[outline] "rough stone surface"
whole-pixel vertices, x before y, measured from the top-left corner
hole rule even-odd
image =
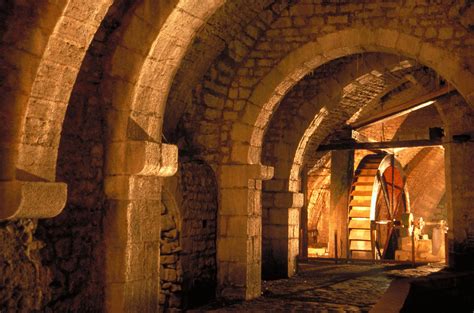
[[[163,203],[162,209],[161,220],[160,258],[160,312],[180,311],[182,304],[182,290],[183,272],[180,257],[180,253],[182,249],[180,245],[180,230],[178,230],[178,222],[180,217],[175,210],[177,209]]]
[[[36,228],[37,222],[29,219],[25,219],[14,222],[0,222],[0,243],[1,247],[0,254],[0,311],[9,312],[40,312],[51,296],[51,289],[49,285],[51,281],[51,272],[42,262],[40,251],[44,244],[36,239],[34,235]]]
[[[3,281],[0,299],[29,299],[10,310],[73,311],[122,311],[157,312],[160,275],[170,294],[163,299],[171,307],[186,306],[186,293],[200,299],[209,297],[193,291],[223,289],[223,297],[250,298],[260,294],[262,218],[270,220],[280,213],[284,218],[280,241],[283,256],[298,254],[299,207],[278,208],[277,199],[288,205],[287,193],[299,194],[303,188],[300,174],[315,167],[322,156],[314,151],[320,144],[339,139],[340,130],[357,119],[447,85],[454,86],[467,102],[449,101],[441,121],[447,125],[445,197],[441,188],[413,199],[420,208],[438,204],[437,215],[446,213],[450,224],[449,250],[456,264],[473,266],[473,225],[470,158],[473,143],[459,142],[472,135],[473,75],[473,5],[471,1],[369,1],[265,0],[147,1],[117,0],[19,1],[7,0],[0,3],[0,181],[67,182],[68,198],[64,212],[57,218],[41,221],[31,242],[42,241],[46,247],[34,259],[41,277],[26,288],[24,279]],[[129,156],[115,146],[152,146],[154,153],[162,142],[178,145],[181,158],[180,213],[176,229],[166,230],[163,237],[173,243],[163,245],[163,271],[158,264],[162,174],[155,165],[134,176],[115,175],[157,160],[159,156],[135,150]],[[435,119],[413,119],[416,114],[367,131],[372,138],[418,138],[424,135],[423,128]],[[0,225],[6,262],[17,260],[9,251],[24,247],[23,228],[28,219]],[[236,171],[234,188],[225,188],[217,183],[229,184],[229,177],[220,181],[220,168],[235,166],[251,170],[263,165],[274,166],[274,179],[262,184],[273,170],[248,178],[249,170]],[[424,152],[403,152],[416,177],[422,177],[417,166]],[[439,161],[431,167],[424,179],[441,181]],[[166,284],[179,279],[178,262],[183,268],[182,299],[177,286]],[[13,270],[27,268],[23,258]],[[181,245],[182,253],[175,257],[171,252]],[[47,283],[46,272],[51,271],[51,284]],[[137,155],[146,162],[132,162]],[[10,290],[20,290],[10,298]]]
[[[303,312],[368,312],[371,308],[382,296],[394,278],[406,277],[415,278],[425,276],[440,270],[439,266],[411,269],[406,265],[336,265],[330,262],[321,261],[314,263],[300,263],[300,273],[293,278],[264,282],[262,296],[255,300],[236,304],[228,303],[215,303],[189,312],[240,312],[244,311],[255,312],[286,312],[290,311]]]

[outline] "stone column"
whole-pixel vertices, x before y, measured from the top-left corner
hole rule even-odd
[[[306,172],[302,172],[302,181],[303,201],[303,205],[301,209],[300,216],[300,245],[299,249],[301,257],[308,257],[308,197],[307,199],[309,193],[308,188],[308,177]]]
[[[446,196],[448,212],[448,249],[449,253],[448,266],[456,269],[467,269],[474,270],[474,193],[473,189],[474,167],[473,161],[474,151],[474,142],[467,143],[453,143],[445,144],[446,182]]]
[[[304,202],[304,197],[303,193],[283,192],[266,193],[266,215],[263,221],[264,225],[264,231],[263,236],[265,241],[265,245],[263,251],[263,269],[264,277],[269,278],[287,278],[293,276],[296,271],[296,259],[299,253],[300,210]]]
[[[445,123],[445,136],[443,145],[445,149],[446,195],[448,214],[448,240],[447,244],[448,252],[448,266],[454,269],[461,270],[474,270],[474,193],[473,189],[474,167],[474,112],[464,101],[461,97],[456,95],[446,99],[444,103],[438,104],[437,107]]]
[[[218,296],[228,299],[248,300],[261,295],[261,249],[262,238],[261,217],[262,213],[261,196],[262,180],[270,179],[273,175],[273,168],[260,165],[224,165],[219,168],[218,177],[220,189],[219,200],[217,251],[218,279]]]
[[[331,152],[331,169],[330,202],[329,246],[329,253],[331,257],[335,257],[335,238],[337,238],[337,256],[340,258],[347,258],[347,228],[348,212],[349,196],[353,177],[354,163],[354,150],[339,150]]]
[[[114,143],[110,145],[107,169],[108,175],[105,180],[105,191],[108,198],[106,215],[104,221],[105,277],[105,300],[107,312],[158,312],[159,308],[160,268],[160,237],[161,193],[162,177],[173,175],[177,170],[177,146],[140,141],[134,142]]]

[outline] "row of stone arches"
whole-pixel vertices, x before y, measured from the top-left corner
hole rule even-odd
[[[75,266],[94,266],[91,260],[97,253],[101,256],[97,276],[103,278],[106,307],[111,311],[156,306],[152,290],[157,290],[156,277],[159,271],[140,272],[141,256],[159,254],[161,232],[151,231],[162,215],[153,208],[160,207],[162,201],[161,186],[165,177],[173,175],[178,169],[176,142],[162,143],[163,116],[181,115],[167,99],[180,99],[179,93],[186,84],[174,80],[176,72],[182,78],[187,69],[182,67],[206,42],[195,40],[211,27],[219,28],[219,16],[241,8],[224,1],[207,1],[197,4],[192,1],[165,2],[157,1],[104,1],[84,4],[78,1],[69,1],[34,12],[32,19],[38,19],[27,38],[12,38],[10,47],[1,49],[2,56],[18,50],[18,59],[6,58],[4,64],[17,66],[8,72],[8,84],[3,85],[5,109],[2,113],[1,162],[2,196],[7,204],[2,210],[2,217],[48,217],[59,213],[67,199],[66,212],[52,222],[44,221],[44,236],[80,237],[73,249],[85,252]],[[275,36],[288,36],[279,27],[289,22],[288,29],[296,29],[295,22],[283,14],[306,15],[309,21],[318,21],[317,10],[330,9],[337,5],[304,4],[285,3],[279,6],[270,1],[257,1],[247,10],[264,13],[240,20],[247,27],[237,27],[244,35],[216,41],[216,47],[208,48],[225,60],[214,65],[196,62],[199,74],[207,79],[190,90],[204,89],[202,106],[194,102],[184,104],[185,115],[197,111],[188,123],[199,121],[188,141],[211,167],[217,179],[217,233],[216,264],[218,293],[229,298],[251,298],[260,295],[262,212],[262,181],[273,177],[273,165],[278,176],[284,176],[275,198],[284,219],[282,231],[288,233],[279,237],[286,276],[294,273],[294,261],[298,251],[298,218],[303,201],[297,177],[301,174],[300,159],[305,149],[292,147],[288,161],[262,165],[262,149],[278,106],[291,89],[310,72],[331,61],[356,54],[378,52],[395,54],[430,67],[453,85],[471,106],[473,97],[472,76],[466,51],[471,48],[455,42],[471,36],[458,24],[454,31],[461,39],[447,38],[435,41],[402,26],[345,24],[330,27],[307,41],[289,45],[269,60],[254,58],[259,47],[276,46]],[[58,296],[57,301],[80,307],[82,298],[87,298],[89,287],[68,286],[65,278],[59,289],[70,289],[71,304]],[[452,125],[449,134],[463,133],[470,127],[468,117],[462,125]],[[136,290],[147,291],[145,299],[135,298]],[[225,102],[207,95],[225,93]],[[25,199],[21,204],[7,194],[21,195]],[[83,281],[93,286],[97,283],[90,277],[83,277]],[[223,86],[209,84],[215,75]],[[471,114],[467,105],[459,104],[463,113]],[[248,69],[247,63],[256,62],[260,68]],[[331,26],[329,19],[323,19],[321,26]],[[11,37],[13,26],[5,28]],[[466,237],[460,231],[453,238]],[[455,157],[457,148],[448,148]],[[460,163],[469,157],[463,152]],[[442,23],[449,24],[451,20],[447,16]],[[452,165],[452,173],[461,170]],[[469,229],[469,221],[460,222]],[[447,123],[454,124],[447,113]],[[67,229],[71,224],[82,227]],[[252,70],[251,80],[245,76]],[[292,138],[296,147],[299,138]],[[36,193],[52,196],[37,197]]]

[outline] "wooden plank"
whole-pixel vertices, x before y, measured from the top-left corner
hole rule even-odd
[[[360,195],[352,193],[352,199],[355,201],[360,202],[364,202],[368,201],[370,202],[372,198],[372,194],[370,193],[367,195]]]
[[[370,234],[370,230],[360,229],[352,229],[350,230],[349,239],[352,240],[366,240],[370,241],[371,237]]]
[[[369,201],[360,201],[352,200],[349,205],[352,207],[366,207],[370,208],[371,204],[371,203],[370,199]]]
[[[363,196],[364,197],[372,197],[372,188],[371,188],[367,190],[356,190],[352,191],[351,195],[355,197]]]
[[[351,219],[349,222],[349,228],[352,229],[370,229],[370,220],[368,219],[363,219],[365,220],[360,219],[360,220]]]
[[[371,241],[353,240],[350,243],[350,250],[369,251],[371,251],[372,250]]]
[[[373,255],[371,251],[352,251],[351,253],[351,257],[354,259],[371,260],[373,259]]]
[[[375,176],[377,173],[378,169],[369,169],[363,168],[365,169],[358,170],[356,175],[361,176]]]
[[[359,142],[337,143],[324,145],[320,145],[317,150],[317,152],[329,151],[338,150],[370,150],[381,149],[398,148],[419,147],[438,146],[442,145],[442,141],[439,139],[427,139],[423,140],[415,140],[397,141],[375,142]]]
[[[356,129],[387,119],[396,117],[407,114],[413,111],[413,109],[422,104],[435,99],[446,94],[451,92],[455,90],[454,86],[448,85],[439,89],[398,105],[392,107],[384,111],[377,114],[373,115],[366,119],[356,122],[351,125],[352,128]]]
[[[375,181],[375,177],[373,176],[357,176],[356,181],[359,182],[369,182],[373,183]]]
[[[351,209],[349,213],[349,217],[354,218],[370,218],[370,209]]]

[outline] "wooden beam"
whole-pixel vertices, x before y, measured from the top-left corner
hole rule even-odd
[[[397,148],[420,147],[437,146],[442,145],[442,141],[439,139],[432,140],[416,140],[398,141],[376,142],[351,142],[337,143],[324,145],[320,145],[317,150],[319,152],[325,151],[340,150],[373,150],[382,149]]]
[[[440,97],[455,90],[453,86],[448,85],[439,89],[416,98],[404,103],[397,105],[377,114],[373,115],[368,118],[358,121],[350,125],[353,129],[357,129],[383,120],[396,117],[410,113],[413,109],[422,104]]]

